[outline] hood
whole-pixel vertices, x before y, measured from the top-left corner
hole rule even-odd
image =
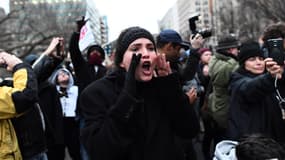
[[[239,142],[234,141],[226,140],[219,142],[216,146],[213,160],[237,160],[236,155],[236,151],[235,151],[236,149],[235,148],[238,143]]]
[[[65,68],[61,68],[57,70],[51,75],[50,79],[49,77],[49,82],[55,85],[57,85],[56,80],[58,73],[63,70],[64,71],[68,73],[70,78],[69,81],[67,89],[68,88],[69,88],[74,85],[74,81],[73,76],[69,70]]]

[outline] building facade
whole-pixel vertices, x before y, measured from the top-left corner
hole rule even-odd
[[[160,29],[170,28],[175,30],[178,31],[181,35],[183,39],[188,40],[191,33],[190,27],[189,24],[189,18],[190,18],[194,15],[199,15],[199,20],[196,21],[196,24],[197,30],[210,29],[212,29],[214,24],[213,23],[213,10],[214,10],[213,6],[214,0],[177,0],[173,7],[171,7],[165,15],[159,22],[159,25],[158,23]],[[215,37],[211,37],[212,40]]]
[[[102,16],[99,11],[96,7],[96,3],[92,0],[87,0],[87,18],[90,22],[91,28],[96,41],[95,43],[98,44],[102,45],[108,42],[108,31],[107,18],[106,16]]]

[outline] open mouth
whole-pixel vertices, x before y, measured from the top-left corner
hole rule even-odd
[[[146,61],[142,63],[142,68],[146,70],[149,70],[151,65],[150,61]]]

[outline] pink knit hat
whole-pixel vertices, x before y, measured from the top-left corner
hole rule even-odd
[[[208,48],[200,48],[198,51],[198,52],[201,56],[204,52],[208,51],[212,51]]]

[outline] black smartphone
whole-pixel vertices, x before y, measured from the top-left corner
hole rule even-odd
[[[267,40],[266,44],[268,51],[268,57],[272,58],[273,60],[277,62],[278,65],[284,65],[285,56],[283,44],[283,40],[282,38],[278,38],[276,39],[271,39]]]
[[[60,56],[61,52],[60,54],[61,50],[61,43],[60,40],[56,47],[56,55],[59,56]]]

